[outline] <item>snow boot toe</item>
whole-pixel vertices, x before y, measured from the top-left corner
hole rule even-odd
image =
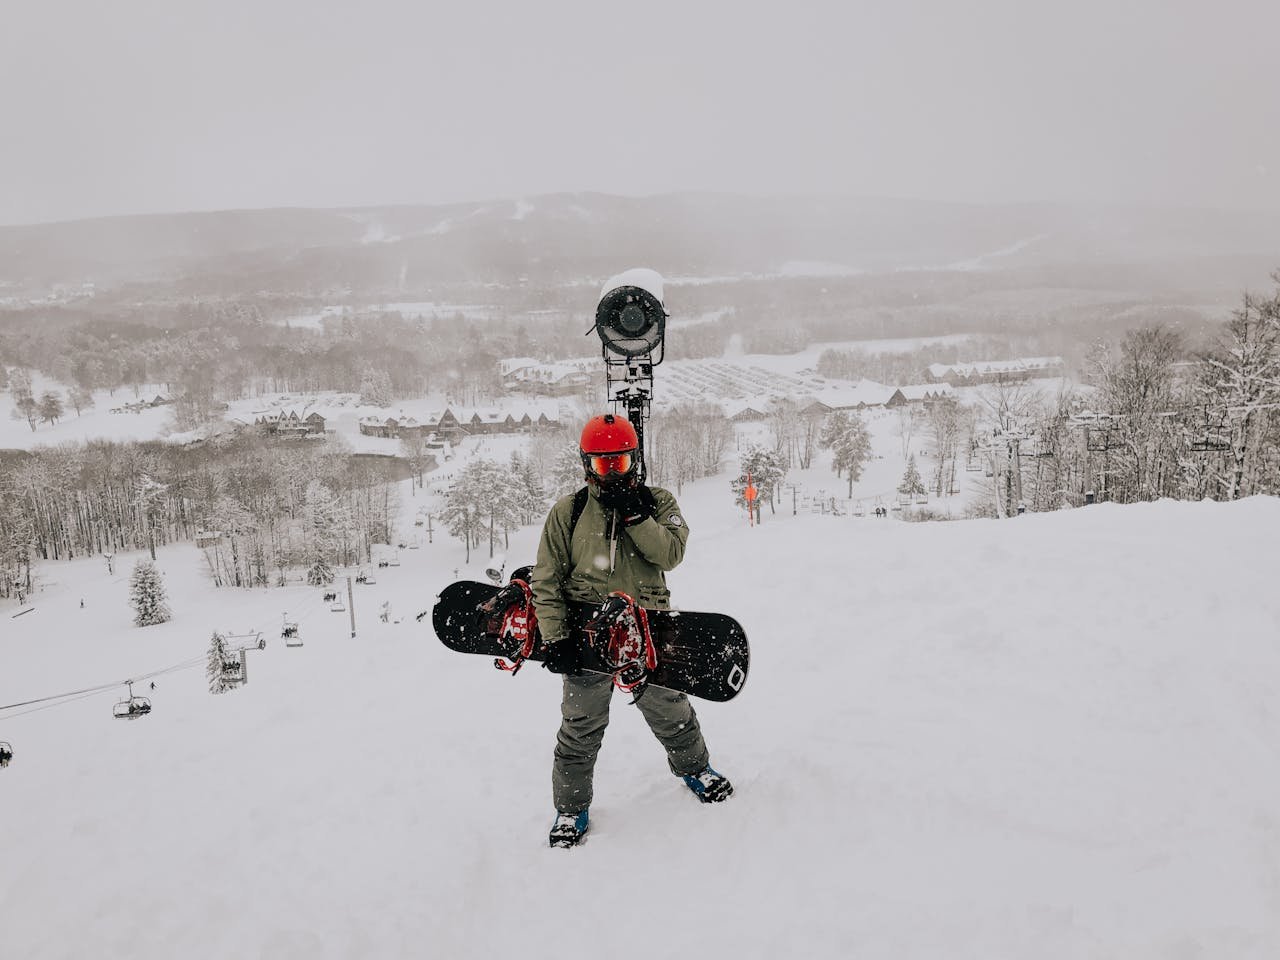
[[[559,813],[551,829],[549,837],[549,843],[551,847],[569,848],[581,842],[588,828],[589,818],[587,809],[585,809],[577,813]]]
[[[698,798],[702,803],[711,803],[724,801],[732,795],[733,789],[731,782],[708,765],[699,773],[692,775],[686,775],[682,778],[687,786]]]

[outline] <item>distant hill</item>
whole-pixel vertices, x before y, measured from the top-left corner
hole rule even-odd
[[[16,287],[92,281],[102,286],[138,281],[222,278],[236,288],[308,291],[337,288],[368,291],[443,282],[554,282],[609,275],[622,265],[647,264],[670,276],[833,275],[917,269],[1037,271],[1049,265],[1179,264],[1237,258],[1280,264],[1280,214],[1047,205],[985,205],[807,196],[765,198],[709,193],[671,194],[640,198],[581,193],[479,203],[337,209],[276,209],[120,217],[0,228],[0,281]]]

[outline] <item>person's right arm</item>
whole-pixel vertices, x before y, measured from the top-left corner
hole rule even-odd
[[[570,552],[568,522],[571,504],[562,499],[551,510],[545,522],[532,575],[531,589],[540,632],[545,643],[556,643],[565,637],[568,610],[564,592],[564,584],[570,572]]]

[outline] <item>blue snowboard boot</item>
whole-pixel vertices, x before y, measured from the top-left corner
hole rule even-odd
[[[694,775],[685,775],[682,779],[691,791],[704,803],[720,802],[729,798],[734,791],[729,780],[708,765],[701,771]]]
[[[588,810],[585,809],[575,814],[559,813],[550,831],[549,842],[551,847],[558,847],[567,848],[577,845],[583,838],[588,828]]]

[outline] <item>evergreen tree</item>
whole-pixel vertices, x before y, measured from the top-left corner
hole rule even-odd
[[[334,579],[334,572],[322,555],[317,557],[308,571],[307,578],[308,584],[312,586],[324,586],[332,583]]]
[[[131,598],[130,602],[135,611],[135,624],[139,626],[153,625],[167,622],[171,617],[160,573],[153,562],[146,560],[140,560],[135,564],[130,581]]]
[[[546,500],[542,482],[531,459],[516,451],[511,456],[511,473],[516,481],[517,505],[521,525],[537,522],[545,508]]]
[[[833,465],[838,477],[848,470],[849,494],[851,498],[853,483],[860,478],[863,468],[872,456],[872,451],[870,435],[861,417],[855,414],[850,415],[843,411],[835,411],[824,422],[818,440],[819,447],[833,450]]]
[[[579,449],[576,440],[558,449],[550,467],[550,482],[552,494],[557,498],[575,491],[584,484],[584,470]]]
[[[216,695],[224,693],[233,688],[234,684],[228,680],[224,668],[229,659],[224,638],[218,632],[214,631],[212,636],[207,658],[206,675],[208,680],[210,693]]]
[[[64,407],[61,395],[55,391],[49,390],[42,395],[38,405],[38,413],[41,420],[54,424],[64,416]]]
[[[913,496],[925,493],[926,489],[919,473],[914,453],[909,458],[903,478],[897,489],[900,494]]]
[[[764,448],[753,444],[742,454],[740,475],[731,485],[735,493],[735,502],[740,506],[746,505],[745,492],[748,476],[757,490],[756,511],[758,516],[760,502],[767,499],[773,513],[776,492],[781,488],[788,469],[788,457],[784,451]]]
[[[386,372],[369,368],[363,373],[360,388],[360,403],[385,407],[391,404],[393,396],[390,378]]]

